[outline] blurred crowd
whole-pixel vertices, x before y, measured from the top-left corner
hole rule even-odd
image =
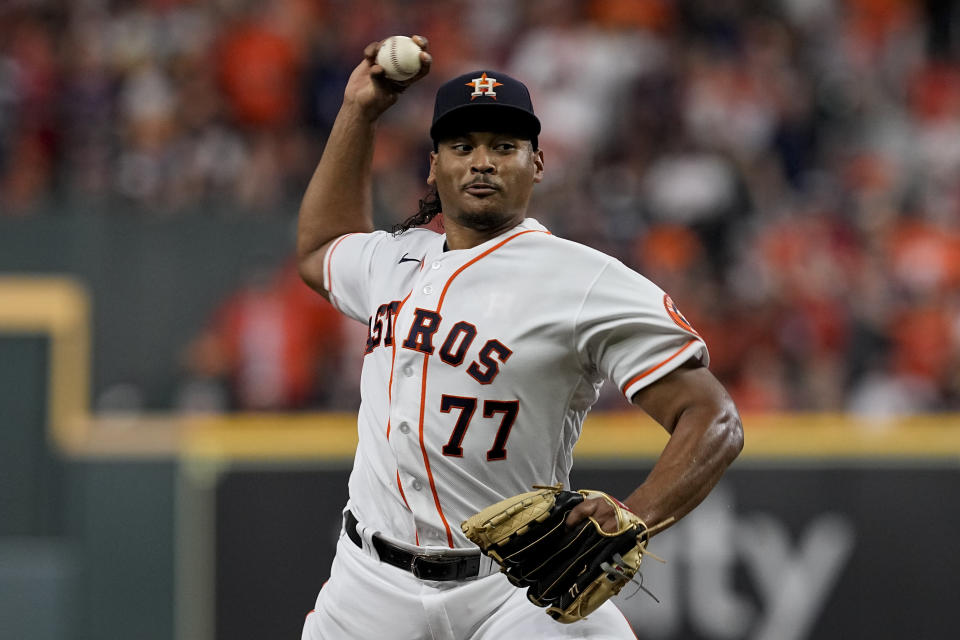
[[[367,42],[396,33],[427,35],[435,61],[432,73],[383,117],[374,161],[376,220],[383,228],[410,215],[424,193],[433,88],[450,76],[485,66],[505,70],[529,84],[543,127],[546,179],[535,194],[532,215],[561,235],[612,253],[665,288],[710,345],[713,371],[728,385],[742,411],[851,411],[871,416],[960,409],[960,11],[951,0],[486,0],[7,0],[0,8],[0,216],[50,215],[63,203],[121,204],[146,216],[210,215],[274,217],[289,224],[339,106],[344,84]],[[253,310],[268,304],[269,295],[244,308],[242,290],[231,297],[184,357],[190,385],[185,406],[203,405],[193,383],[207,379],[232,381],[225,408],[327,406],[349,390],[329,391],[331,362],[343,362],[344,338],[318,341],[309,321],[285,332]],[[298,378],[297,387],[264,399],[243,388],[242,371],[254,371],[268,348],[310,354],[313,360],[275,367],[274,380]],[[303,293],[276,274],[272,288],[296,298]],[[324,317],[324,335],[355,331]],[[242,327],[259,349],[236,350]]]

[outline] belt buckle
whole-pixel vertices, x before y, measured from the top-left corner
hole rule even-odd
[[[455,556],[453,557],[431,556],[416,554],[412,559],[410,571],[417,579],[438,580],[447,580],[459,578],[459,566],[461,558]]]

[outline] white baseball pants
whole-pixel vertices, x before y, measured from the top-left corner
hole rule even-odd
[[[554,639],[627,640],[636,638],[625,618],[612,602],[607,602],[587,618],[572,624],[561,624],[551,619],[545,612],[528,601],[524,590],[513,587],[502,574],[498,573],[482,578],[456,582],[424,581],[403,570],[378,561],[341,534],[329,581],[321,588],[314,610],[306,617],[301,640],[501,640],[505,638],[520,638],[524,640]]]

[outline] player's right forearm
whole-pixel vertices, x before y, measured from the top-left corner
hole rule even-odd
[[[357,106],[345,103],[338,114],[320,161],[308,186],[301,204],[298,222],[297,248],[300,261],[305,260],[325,246],[329,241],[347,233],[372,231],[372,161],[376,120],[370,118]]]

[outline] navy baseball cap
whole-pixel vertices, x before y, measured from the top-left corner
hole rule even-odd
[[[535,149],[541,128],[540,122],[535,114],[528,89],[523,83],[504,73],[480,70],[459,76],[442,85],[437,91],[430,135],[435,144],[443,139],[471,131],[491,131],[509,133],[531,140]]]

